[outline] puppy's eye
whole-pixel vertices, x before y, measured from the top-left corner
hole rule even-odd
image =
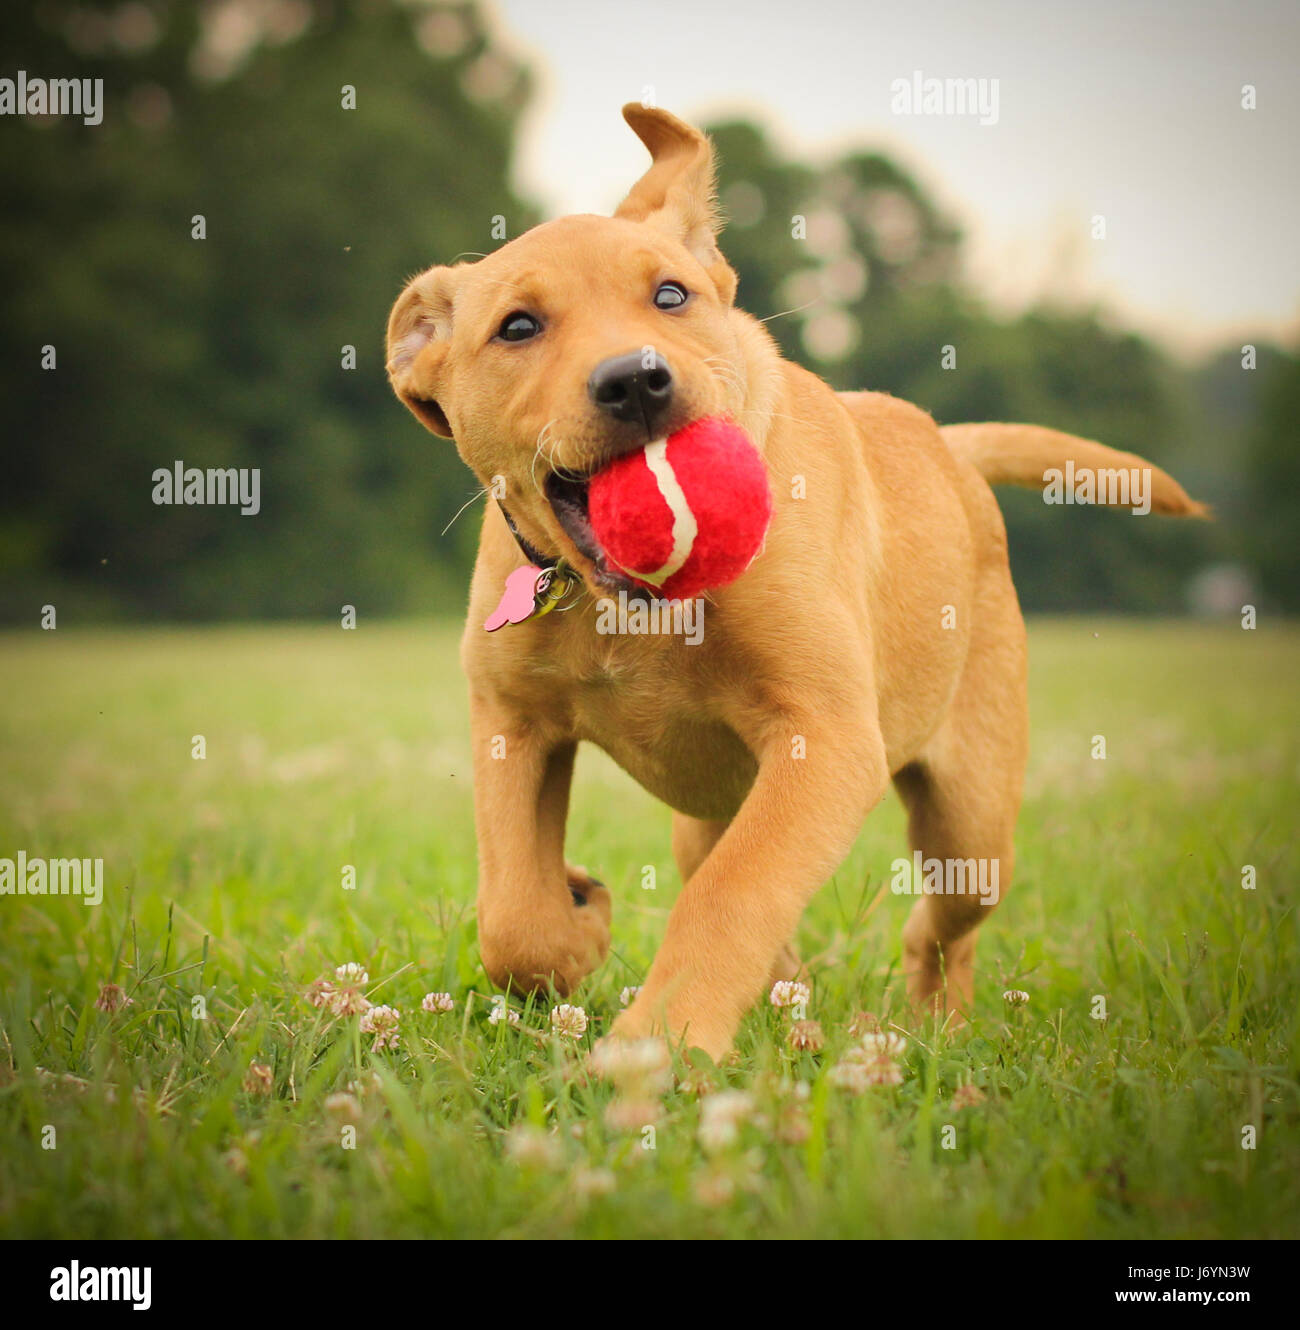
[[[665,282],[659,286],[654,295],[653,302],[658,309],[669,310],[678,308],[685,304],[689,294],[682,286],[675,282]]]
[[[540,322],[532,316],[522,311],[514,311],[503,320],[496,335],[499,339],[509,342],[519,342],[536,336],[541,330]]]

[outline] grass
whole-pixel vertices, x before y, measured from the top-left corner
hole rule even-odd
[[[605,878],[615,894],[615,953],[578,994],[592,1025],[577,1047],[551,1036],[545,1002],[523,1011],[521,1027],[493,1024],[473,931],[474,853],[464,694],[451,625],[31,633],[0,636],[0,855],[103,857],[106,900],[95,909],[74,898],[0,896],[0,1236],[1300,1237],[1300,956],[1295,905],[1300,631],[1081,620],[1031,626],[1033,744],[1014,886],[984,931],[975,1022],[958,1032],[912,1031],[901,1083],[853,1095],[828,1080],[858,1009],[903,1022],[897,966],[904,903],[887,892],[891,859],[906,852],[898,800],[891,794],[808,912],[800,937],[827,1043],[820,1055],[788,1048],[786,1014],[766,1006],[747,1018],[734,1061],[712,1071],[713,1084],[752,1091],[756,1110],[733,1144],[709,1154],[699,1144],[700,1099],[681,1087],[669,1091],[653,1139],[605,1123],[611,1090],[573,1072],[645,969],[677,890],[664,811],[594,750],[581,756],[570,824],[570,857]],[[353,1018],[331,1019],[303,998],[310,981],[350,959],[366,964],[372,999],[402,1009],[402,1048],[375,1052]],[[115,1014],[94,1005],[110,980],[134,999]],[[252,1060],[272,1069],[270,1094],[243,1088]],[[454,994],[452,1015],[418,1010],[428,990]],[[955,1109],[952,1096],[970,1083],[984,1100]],[[1029,991],[1028,1007],[1008,1009],[1005,988]],[[1242,864],[1257,867],[1257,889],[1242,890]],[[1106,736],[1106,760],[1092,758],[1093,735]],[[343,865],[355,865],[356,890],[342,888]]]

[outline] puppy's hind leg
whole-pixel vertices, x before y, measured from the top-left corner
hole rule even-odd
[[[1024,629],[1008,581],[1004,593],[989,595],[979,604],[968,659],[948,716],[920,759],[895,774],[895,784],[909,812],[909,840],[932,880],[940,873],[942,893],[919,895],[903,930],[903,967],[912,1004],[918,1014],[953,1013],[960,1019],[973,1005],[975,948],[978,928],[1010,885],[1014,864],[1013,834],[1021,797],[1028,742]]]
[[[674,811],[672,817],[672,851],[683,885],[688,882],[725,831],[729,823],[723,820],[708,820],[696,818]]]

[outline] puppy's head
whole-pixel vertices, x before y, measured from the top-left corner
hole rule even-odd
[[[717,249],[713,156],[706,136],[664,111],[629,104],[622,114],[650,151],[653,162],[612,217],[571,216],[535,228],[477,263],[431,268],[408,283],[390,315],[387,338],[388,374],[399,399],[435,434],[455,438],[462,456],[487,488],[504,485],[503,501],[526,538],[544,552],[563,554],[598,587],[624,585],[626,580],[607,564],[587,522],[585,480],[609,461],[705,416],[728,413],[740,419],[747,405],[749,377],[733,305],[737,278]]]

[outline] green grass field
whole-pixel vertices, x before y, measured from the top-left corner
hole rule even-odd
[[[1300,1236],[1300,956],[1295,905],[1300,631],[1082,620],[1031,625],[1032,747],[1015,885],[983,933],[976,1021],[954,1034],[910,1029],[902,1083],[853,1094],[830,1078],[859,1009],[906,1025],[897,966],[905,902],[887,892],[891,860],[906,852],[899,802],[891,793],[807,914],[800,938],[826,1043],[820,1054],[789,1048],[787,1014],[766,1005],[747,1018],[734,1059],[711,1072],[713,1086],[751,1091],[754,1103],[732,1142],[701,1148],[698,1086],[669,1090],[653,1135],[606,1121],[612,1090],[578,1074],[584,1051],[619,1011],[619,991],[645,973],[677,889],[665,811],[594,750],[581,755],[569,831],[570,853],[615,892],[614,953],[577,996],[592,1022],[577,1044],[551,1035],[547,1002],[523,1009],[521,1025],[489,1024],[490,991],[478,964],[473,907],[475,876],[465,700],[451,625],[27,633],[0,636],[0,856],[103,857],[106,899],[95,909],[74,897],[0,896],[0,1228],[2,1236],[1021,1237]],[[375,1052],[355,1017],[331,1018],[304,998],[310,982],[348,960],[367,967],[369,999],[401,1009],[401,1048]],[[108,981],[133,999],[115,1014],[95,1007]],[[421,1012],[428,991],[450,991],[454,1013]],[[271,1068],[269,1094],[245,1079],[252,1061]],[[1025,1008],[1003,1003],[1009,987],[1031,994]],[[641,888],[644,865],[657,867],[657,890]]]

